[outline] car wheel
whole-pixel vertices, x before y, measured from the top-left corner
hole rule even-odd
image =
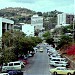
[[[67,75],[71,75],[71,73],[67,73]]]
[[[75,72],[72,74],[75,75]]]
[[[57,72],[54,72],[53,75],[57,75]]]

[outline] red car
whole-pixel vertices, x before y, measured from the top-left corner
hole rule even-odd
[[[20,59],[18,59],[24,63],[24,65],[25,65],[29,63],[28,60]]]

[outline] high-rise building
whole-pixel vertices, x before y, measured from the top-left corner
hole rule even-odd
[[[75,15],[71,14],[61,13],[63,14],[58,14],[57,17],[57,25],[64,25],[62,26],[67,25],[69,25],[74,22],[73,21],[74,16]]]

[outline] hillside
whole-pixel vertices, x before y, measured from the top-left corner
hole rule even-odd
[[[8,7],[10,8],[1,9],[0,12],[0,17],[5,17],[11,19],[15,21],[15,23],[22,22],[26,23],[30,23],[30,16],[32,16],[35,12],[36,14],[36,12],[29,9],[16,7],[17,8]]]
[[[43,25],[44,26],[46,30],[50,30],[50,29],[55,27],[57,23],[57,13],[63,13],[56,10],[48,12],[43,12],[45,13],[40,12],[36,12],[32,10],[25,8],[15,7],[17,8],[8,7],[10,8],[1,9],[0,12],[0,17],[4,17],[12,20],[16,23],[14,24],[21,23],[26,23],[30,24],[31,22],[31,16],[36,13],[40,16],[43,16],[44,19],[43,22],[44,20]]]

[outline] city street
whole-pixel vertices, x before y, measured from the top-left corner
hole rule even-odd
[[[45,49],[44,50],[43,52],[39,52],[39,51],[33,56],[35,57],[30,57],[29,60],[29,64],[27,65],[26,66],[23,70],[24,71],[24,75],[50,75],[49,68],[49,62],[47,53]]]

